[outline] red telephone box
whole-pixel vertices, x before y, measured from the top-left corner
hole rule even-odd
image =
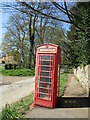
[[[53,108],[56,106],[58,99],[59,95],[60,79],[60,72],[61,56],[61,51],[60,46],[58,46],[54,44],[45,44],[41,45],[37,47],[36,60],[35,77],[35,85],[34,102],[34,106],[43,106]]]

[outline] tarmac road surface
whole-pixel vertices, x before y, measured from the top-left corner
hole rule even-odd
[[[6,104],[11,104],[15,102],[28,95],[33,91],[34,91],[34,82],[35,84],[34,80],[35,82],[35,77],[30,77],[30,78],[20,81],[14,82],[10,84],[5,84],[7,85],[3,84],[5,85],[0,84],[0,110],[2,110],[2,109],[5,105]],[[1,76],[0,79],[1,81]]]

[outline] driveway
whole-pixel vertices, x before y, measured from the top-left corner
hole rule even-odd
[[[7,80],[7,82],[3,82],[3,85],[2,82],[1,81],[0,83],[1,83],[0,86],[0,109],[2,109],[5,105],[6,104],[11,104],[30,94],[33,90],[34,92],[34,82],[35,84],[34,80],[35,82],[35,77],[29,77],[25,79],[25,76],[23,80],[23,76],[22,79],[18,79],[21,77],[17,77],[17,79],[14,78],[16,77],[12,77],[12,79],[13,82],[10,82],[10,80]],[[0,75],[0,81],[2,80],[2,78]],[[7,77],[7,78],[11,78],[11,77]]]

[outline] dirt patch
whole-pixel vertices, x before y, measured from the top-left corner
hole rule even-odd
[[[64,97],[88,97],[88,95],[87,95],[85,90],[81,85],[78,80],[74,75],[75,74],[69,74],[68,76],[68,80],[66,89],[64,93]]]

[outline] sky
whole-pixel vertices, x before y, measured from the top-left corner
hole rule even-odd
[[[1,45],[2,35],[2,14],[1,5],[1,1],[0,4],[0,43]],[[1,47],[0,49],[0,56],[1,54]]]
[[[0,6],[0,42],[1,44],[2,34],[2,11]]]
[[[3,24],[6,24],[10,16],[10,13],[3,13],[2,8],[1,10],[1,6],[0,7],[0,44],[1,44],[4,34],[7,30],[3,27]],[[71,26],[66,23],[63,23],[63,28],[65,31],[65,33],[68,29],[69,31],[69,26]],[[0,50],[0,55],[1,53],[1,48]],[[0,4],[1,5],[1,1]]]
[[[1,22],[0,27],[0,34],[1,38],[0,36],[0,43],[2,41],[4,33],[7,31],[6,28],[4,28],[3,24],[6,24],[9,18],[10,14],[6,13],[2,13],[0,14],[2,19],[0,19],[0,24]],[[1,35],[2,32],[2,37]]]

